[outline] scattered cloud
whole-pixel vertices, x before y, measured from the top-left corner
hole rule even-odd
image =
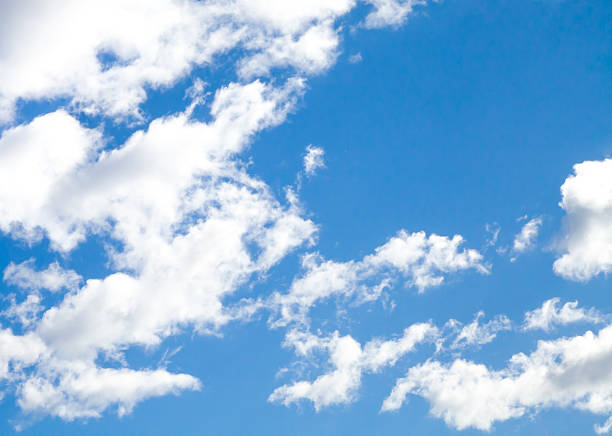
[[[425,0],[365,0],[372,5],[373,9],[366,17],[364,25],[368,28],[378,28],[390,26],[395,27],[402,25],[406,20],[409,14],[413,12],[414,6],[427,4]]]
[[[360,52],[358,52],[349,56],[348,59],[349,63],[350,63],[354,64],[359,63],[363,60],[362,55]]]
[[[329,355],[329,363],[333,369],[329,372],[317,378],[313,381],[299,381],[289,385],[284,385],[276,389],[269,397],[269,401],[282,403],[286,406],[301,400],[311,400],[316,410],[333,405],[349,403],[355,399],[364,372],[377,372],[388,366],[394,366],[398,359],[410,352],[419,344],[425,342],[433,342],[438,336],[439,332],[437,328],[428,323],[419,323],[405,329],[401,337],[389,340],[375,339],[368,342],[363,346],[349,335],[341,336],[336,332],[330,336],[323,338],[307,333],[291,330],[286,337],[285,346],[295,348],[297,354],[305,356],[316,350],[325,350]]]
[[[325,153],[323,148],[314,146],[309,144],[306,148],[306,153],[304,157],[304,171],[307,176],[311,176],[315,174],[317,170],[325,167],[324,157]]]
[[[538,217],[529,220],[522,228],[520,232],[515,236],[512,249],[514,253],[518,254],[523,253],[532,248],[535,244],[535,242],[542,224],[542,219]]]
[[[499,315],[492,320],[485,323],[479,322],[484,316],[484,311],[479,311],[476,315],[472,323],[464,326],[459,330],[451,346],[454,349],[470,346],[477,346],[486,344],[492,342],[496,337],[498,332],[507,330],[511,330],[512,327],[510,319],[504,315]]]
[[[279,314],[273,318],[272,325],[283,326],[293,322],[306,322],[309,309],[319,301],[332,297],[356,298],[361,301],[370,301],[378,299],[384,289],[389,288],[395,279],[403,279],[408,286],[416,287],[419,293],[442,284],[446,275],[466,270],[473,269],[486,275],[489,271],[481,254],[473,249],[459,249],[465,240],[458,234],[451,238],[434,234],[428,236],[423,232],[408,233],[403,230],[359,261],[336,262],[322,259],[318,254],[309,254],[303,257],[303,267],[306,271],[302,276],[294,280],[287,293],[275,292],[266,304]]]
[[[544,302],[541,307],[525,313],[525,320],[523,326],[523,330],[533,330],[540,329],[546,331],[552,330],[555,326],[564,325],[577,322],[601,323],[605,321],[606,317],[593,308],[586,310],[583,308],[578,308],[578,302],[576,301],[566,303],[559,308],[560,298],[553,298]]]
[[[482,365],[459,358],[448,364],[433,360],[412,367],[404,378],[399,379],[388,398],[383,402],[382,411],[396,410],[405,402],[407,394],[421,395],[430,403],[432,415],[443,419],[447,424],[460,430],[472,427],[480,430],[489,431],[495,423],[553,407],[570,407],[600,415],[610,415],[612,411],[612,378],[609,368],[612,363],[612,326],[608,326],[595,335],[590,330],[583,335],[549,341],[539,341],[536,350],[528,355],[521,353],[513,355],[507,367],[500,370],[494,370]],[[606,425],[597,428],[604,431]]]

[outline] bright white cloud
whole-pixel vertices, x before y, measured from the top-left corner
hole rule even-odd
[[[554,272],[566,279],[586,281],[601,273],[606,274],[612,270],[612,159],[606,159],[602,161],[587,161],[574,165],[574,174],[569,176],[561,186],[562,200],[560,204],[567,214],[567,221],[560,247],[565,253],[554,262]]]
[[[539,232],[539,230],[542,224],[542,219],[538,217],[530,220],[524,225],[519,233],[515,237],[513,243],[513,251],[516,253],[522,253],[532,248],[534,245]]]
[[[285,206],[272,197],[264,183],[248,175],[236,159],[253,133],[282,121],[303,83],[296,79],[279,88],[271,88],[257,81],[244,85],[233,84],[219,90],[211,106],[212,120],[209,124],[190,120],[184,113],[153,121],[147,130],[134,133],[121,148],[100,153],[96,159],[87,158],[89,152],[98,148],[99,135],[85,128],[63,111],[37,118],[29,124],[8,130],[0,143],[0,150],[14,157],[0,162],[16,174],[39,174],[45,181],[27,185],[29,190],[14,201],[10,186],[0,187],[0,199],[19,202],[23,207],[3,208],[5,229],[17,237],[35,240],[45,234],[57,250],[68,251],[91,233],[103,232],[122,245],[108,252],[114,266],[128,272],[115,272],[101,279],[89,279],[79,291],[67,293],[62,302],[46,311],[37,319],[39,299],[14,305],[5,314],[24,321],[48,351],[49,357],[38,363],[28,381],[17,390],[23,410],[51,413],[67,419],[83,416],[96,416],[113,403],[128,411],[137,400],[179,389],[196,387],[192,378],[168,376],[162,387],[141,388],[138,380],[148,380],[148,372],[126,369],[115,377],[136,379],[133,391],[97,403],[98,389],[72,392],[62,380],[100,378],[114,384],[115,372],[93,365],[99,354],[120,355],[121,350],[131,345],[154,346],[167,336],[189,326],[201,331],[214,330],[233,318],[221,301],[254,273],[266,271],[289,252],[315,235],[316,226],[304,217],[295,201]],[[56,289],[79,279],[53,265],[46,271],[36,272],[28,263],[8,266],[6,280],[21,286]],[[61,162],[53,153],[47,161],[37,156],[50,144],[43,140],[48,129],[66,144]],[[39,402],[23,395],[40,395],[34,386],[47,391],[53,386],[53,398]]]
[[[331,336],[323,338],[305,332],[290,331],[285,342],[285,346],[294,347],[298,355],[306,356],[316,349],[325,350],[329,353],[329,363],[334,369],[311,382],[307,381],[299,381],[289,385],[284,385],[276,389],[269,397],[269,401],[282,403],[286,406],[301,400],[308,400],[312,402],[316,410],[333,405],[353,402],[356,397],[364,372],[377,372],[385,367],[395,365],[399,358],[414,350],[419,343],[432,342],[438,337],[439,332],[437,328],[428,323],[419,323],[406,328],[402,336],[396,339],[385,340],[375,339],[368,342],[363,346],[349,335],[341,336],[336,332]]]
[[[558,325],[566,325],[572,323],[579,322],[602,323],[606,317],[593,308],[586,310],[583,308],[578,308],[578,302],[576,301],[566,303],[559,308],[560,298],[553,298],[544,302],[541,307],[525,313],[525,320],[523,326],[524,330],[533,330],[540,329],[548,332]]]
[[[69,421],[84,417],[99,417],[101,413],[111,405],[116,405],[118,416],[130,413],[136,403],[148,398],[165,395],[183,390],[199,390],[201,385],[197,378],[184,374],[173,374],[163,369],[134,371],[126,368],[114,369],[77,364],[60,370],[60,378],[57,384],[51,382],[53,374],[58,368],[46,368],[51,373],[44,377],[29,377],[20,389],[19,406],[26,412],[43,412]]]
[[[332,66],[340,52],[340,21],[356,4],[355,0],[275,1],[231,0],[112,0],[107,2],[68,0],[54,5],[42,0],[29,0],[1,5],[3,24],[0,29],[0,123],[9,123],[0,138],[0,231],[32,245],[47,237],[51,249],[66,255],[92,235],[104,237],[111,271],[106,277],[84,278],[54,262],[47,269],[35,270],[33,261],[7,266],[4,280],[29,292],[19,303],[14,299],[2,315],[23,327],[23,335],[0,330],[0,377],[13,381],[20,408],[27,412],[48,414],[69,420],[81,417],[96,417],[112,406],[122,415],[146,398],[200,387],[200,381],[187,374],[173,374],[164,369],[104,368],[101,357],[122,361],[122,351],[131,346],[156,346],[166,337],[191,328],[198,332],[215,332],[229,321],[245,314],[225,305],[223,301],[253,276],[265,273],[296,247],[313,242],[318,227],[304,216],[294,192],[287,191],[287,201],[278,201],[265,183],[248,173],[240,156],[257,132],[282,122],[305,88],[304,75],[317,74]],[[420,290],[440,283],[446,273],[472,268],[485,271],[480,254],[473,250],[457,250],[463,239],[402,233],[358,265],[353,287],[388,269],[395,269]],[[184,111],[149,121],[142,107],[150,90],[169,88],[198,68],[213,64],[218,56],[235,49],[238,56],[232,57],[239,82],[225,84],[212,93],[209,122],[193,120],[194,105],[203,104],[204,83],[196,77]],[[111,149],[102,127],[90,128],[80,123],[74,113],[100,115],[105,122],[138,121],[147,124],[118,146]],[[400,24],[410,10],[409,2],[375,2],[369,27]],[[12,127],[18,102],[59,99],[67,106]],[[390,356],[381,363],[361,364],[370,371],[394,361],[392,356],[411,346],[408,341],[379,348]],[[41,290],[68,290],[57,305],[47,308]],[[279,68],[284,76],[265,84],[260,78]],[[305,166],[306,173],[322,164],[322,153]],[[362,295],[368,299],[386,286],[384,281]],[[353,349],[349,339],[338,338],[340,348]],[[351,365],[340,354],[334,361],[343,368]],[[402,17],[390,18],[387,3]],[[369,356],[367,344],[359,356]]]
[[[139,106],[147,97],[147,88],[157,89],[170,86],[199,66],[207,66],[214,62],[217,56],[236,48],[244,50],[244,55],[237,64],[242,78],[266,74],[271,68],[289,67],[308,74],[318,73],[332,65],[338,52],[337,18],[349,12],[356,5],[354,0],[309,1],[307,6],[297,1],[212,0],[208,2],[167,0],[92,1],[68,0],[54,6],[43,0],[29,0],[2,6],[3,24],[0,35],[0,120],[8,121],[13,117],[15,104],[19,99],[68,98],[72,108],[90,113],[102,113],[116,117],[144,118]],[[34,34],[27,29],[38,29]]]
[[[0,380],[13,377],[19,377],[22,367],[34,364],[37,361],[45,354],[46,348],[43,342],[34,333],[27,333],[23,335],[14,335],[10,329],[0,329]]]
[[[314,175],[318,169],[325,167],[324,157],[325,153],[323,148],[314,146],[309,144],[306,148],[306,153],[304,157],[304,172],[309,176]]]
[[[307,270],[303,276],[294,280],[288,292],[284,294],[278,293],[273,294],[268,303],[278,314],[278,318],[273,320],[273,325],[285,325],[290,322],[299,321],[304,322],[311,307],[321,300],[335,296],[344,297],[357,297],[360,301],[376,300],[385,288],[389,287],[394,279],[399,278],[406,280],[406,285],[416,287],[420,293],[431,287],[439,286],[444,280],[444,275],[474,268],[481,273],[488,273],[488,269],[483,263],[482,255],[474,249],[459,249],[465,240],[457,234],[452,238],[432,234],[428,236],[423,232],[408,233],[402,230],[383,245],[376,248],[374,254],[366,256],[361,260],[343,262],[325,261],[315,254],[306,255],[303,260],[303,267]]]
[[[574,408],[597,414],[608,415],[612,413],[612,374],[609,370],[612,360],[612,325],[595,334],[589,331],[583,335],[549,341],[540,341],[535,351],[528,355],[521,353],[514,355],[505,369],[493,370],[483,365],[461,359],[445,364],[431,359],[410,369],[405,377],[398,380],[389,397],[383,402],[382,411],[397,410],[405,402],[407,394],[421,395],[430,403],[432,415],[443,419],[448,425],[461,430],[471,427],[487,431],[491,429],[494,423],[522,416],[528,413],[551,407]]]

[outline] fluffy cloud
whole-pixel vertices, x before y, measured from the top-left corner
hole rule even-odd
[[[323,148],[314,146],[309,144],[306,148],[306,153],[304,157],[304,172],[308,175],[312,175],[319,169],[325,167],[324,157],[325,153]]]
[[[432,234],[428,236],[423,232],[408,233],[402,230],[383,245],[376,248],[374,254],[366,256],[361,260],[344,262],[325,261],[315,254],[306,255],[303,260],[303,266],[306,270],[305,274],[293,282],[288,292],[273,294],[268,303],[278,314],[278,318],[273,320],[273,325],[278,326],[297,321],[305,322],[309,309],[319,301],[335,296],[346,297],[357,297],[360,301],[376,300],[385,288],[389,287],[395,278],[403,278],[409,286],[415,286],[420,294],[430,287],[439,286],[444,280],[445,274],[471,269],[488,274],[488,269],[483,263],[482,255],[474,249],[459,249],[465,240],[457,234],[452,238]]]
[[[549,341],[540,341],[535,351],[528,355],[521,353],[514,355],[505,369],[493,370],[483,365],[458,358],[448,365],[431,359],[410,369],[405,377],[398,380],[389,397],[383,402],[382,411],[399,409],[409,393],[423,397],[430,403],[432,415],[443,419],[450,426],[460,429],[471,427],[489,431],[495,422],[523,416],[527,413],[551,407],[570,407],[598,414],[608,415],[612,413],[612,374],[609,370],[612,360],[612,325],[595,334],[589,331],[583,335]]]
[[[354,5],[353,0],[340,0],[308,2],[308,8],[298,2],[278,1],[213,0],[208,2],[167,0],[146,1],[142,0],[96,2],[69,0],[53,6],[42,0],[28,0],[3,7],[4,22],[0,34],[0,120],[11,120],[16,101],[46,98],[68,98],[73,108],[90,113],[102,113],[116,117],[144,117],[138,106],[147,99],[147,88],[169,87],[195,67],[210,65],[216,56],[241,46],[246,54],[238,67],[243,77],[263,74],[273,67],[292,67],[307,73],[316,73],[330,66],[335,59],[338,42],[334,19],[347,13]],[[34,34],[28,29],[38,29]]]
[[[54,292],[63,289],[75,289],[82,280],[81,276],[72,270],[64,270],[56,261],[43,270],[36,270],[32,268],[33,260],[29,260],[19,264],[15,264],[12,262],[5,268],[3,278],[6,283],[13,285],[25,290],[37,290],[44,289]]]
[[[605,316],[601,314],[596,310],[592,308],[587,310],[583,308],[578,308],[578,301],[566,302],[561,308],[558,307],[560,302],[560,298],[553,298],[544,302],[541,307],[525,313],[524,330],[531,330],[540,329],[545,331],[549,331],[557,325],[565,325],[576,322],[581,322],[600,323],[605,320]]]
[[[373,6],[373,10],[367,15],[364,23],[367,28],[379,28],[389,26],[398,26],[404,23],[408,16],[413,10],[414,6],[418,5],[422,5],[426,3],[424,0],[365,0]]]
[[[587,161],[574,165],[574,174],[569,176],[561,186],[562,200],[560,204],[567,214],[566,228],[560,246],[565,252],[554,264],[554,271],[565,278],[573,280],[588,280],[601,273],[607,273],[612,270],[612,159],[607,159],[602,161]]]
[[[175,393],[185,389],[199,390],[201,385],[197,378],[184,374],[173,374],[163,369],[134,371],[126,368],[115,369],[111,368],[98,368],[91,365],[77,364],[60,370],[59,382],[55,384],[51,382],[54,371],[47,367],[50,373],[45,377],[30,377],[20,388],[19,406],[26,412],[42,412],[68,420],[84,417],[99,417],[102,412],[111,405],[117,405],[119,416],[130,412],[136,403],[147,398]]]
[[[225,304],[225,300],[255,275],[264,274],[290,252],[313,241],[318,227],[304,216],[295,193],[288,189],[286,201],[275,198],[266,184],[248,172],[241,156],[257,132],[282,122],[305,88],[304,75],[318,74],[333,65],[339,53],[340,20],[357,4],[352,0],[318,0],[309,2],[236,0],[68,1],[53,5],[41,0],[2,4],[3,25],[0,29],[0,123],[8,123],[0,138],[0,231],[33,245],[46,238],[51,249],[65,256],[93,235],[104,238],[110,274],[93,279],[53,264],[42,270],[34,269],[34,260],[6,267],[4,281],[29,293],[1,313],[7,322],[17,323],[22,334],[0,329],[0,377],[12,381],[20,406],[25,412],[45,413],[65,419],[97,416],[114,405],[122,415],[146,398],[200,388],[200,382],[189,374],[172,374],[164,368],[128,368],[121,351],[133,346],[155,347],[166,337],[188,329],[213,333],[233,319],[247,315]],[[458,249],[463,239],[402,232],[363,261],[335,264],[355,275],[347,290],[363,288],[362,298],[373,298],[389,282],[392,269],[420,290],[441,283],[444,274],[471,268],[485,272],[479,252]],[[165,89],[234,49],[231,66],[239,79],[214,91],[207,122],[193,119],[195,105],[202,104],[203,82],[196,78],[186,110],[152,120],[142,107],[150,90]],[[360,370],[375,371],[411,349],[414,338],[408,336],[395,344],[378,343],[375,357],[367,346],[359,350]],[[370,27],[403,22],[412,2],[377,2],[367,21]],[[17,126],[12,125],[19,103],[41,100],[66,105]],[[104,122],[143,122],[123,125],[132,132],[124,143],[114,147],[104,135]],[[341,369],[350,367],[351,339],[337,337],[334,347],[342,350],[334,359]],[[43,289],[57,292],[58,303],[46,308]],[[295,281],[286,303],[275,301],[274,309],[292,305],[293,288],[309,288]],[[273,69],[282,69],[282,77],[263,82]],[[388,275],[371,289],[362,281],[378,281],[376,274]],[[98,127],[86,127],[78,118],[84,113],[89,126],[102,119]],[[102,367],[106,359],[116,360],[122,367]],[[345,395],[351,393],[352,366]],[[313,263],[308,274],[321,267]]]
[[[516,253],[522,253],[533,247],[539,232],[539,230],[542,224],[542,219],[538,217],[530,220],[523,226],[519,234],[516,235],[513,242],[513,251]]]
[[[460,328],[451,346],[454,349],[468,346],[481,345],[487,344],[495,339],[498,332],[508,330],[512,328],[510,319],[503,315],[499,315],[492,320],[485,323],[479,322],[484,316],[484,311],[479,311],[476,316],[473,322]],[[456,324],[455,319],[453,323]]]
[[[368,342],[363,347],[349,335],[341,336],[336,332],[329,337],[323,338],[307,333],[295,331],[290,331],[285,342],[286,346],[294,347],[298,355],[307,356],[314,350],[323,349],[329,353],[329,363],[334,369],[311,382],[307,381],[299,381],[292,384],[279,387],[269,397],[270,402],[279,402],[287,406],[304,399],[310,400],[317,411],[324,407],[353,401],[361,384],[361,380],[363,372],[377,372],[385,367],[394,365],[404,355],[412,351],[420,343],[434,341],[440,333],[437,328],[428,323],[419,323],[405,329],[401,337],[389,340],[375,339]]]
[[[311,238],[317,229],[311,221],[303,218],[295,200],[285,206],[272,197],[264,183],[247,174],[237,158],[253,133],[282,121],[303,82],[295,80],[275,89],[256,81],[245,85],[232,84],[218,91],[211,106],[212,122],[206,123],[190,120],[185,113],[153,121],[146,130],[135,132],[121,148],[99,152],[95,160],[88,155],[99,150],[99,134],[83,127],[63,110],[35,119],[31,123],[7,131],[0,142],[0,150],[11,157],[0,164],[16,174],[38,174],[45,181],[27,185],[27,190],[15,201],[9,185],[0,189],[0,197],[7,205],[11,200],[24,207],[1,208],[4,230],[32,242],[45,235],[56,250],[69,251],[92,233],[104,233],[120,244],[108,251],[114,267],[120,270],[100,279],[88,279],[82,288],[68,292],[60,303],[46,310],[39,319],[40,300],[30,296],[22,303],[13,306],[4,314],[23,322],[45,346],[48,356],[37,364],[29,378],[18,387],[19,403],[26,411],[38,410],[68,419],[83,416],[96,416],[113,403],[127,412],[137,400],[198,385],[192,377],[127,369],[116,371],[94,365],[100,353],[120,358],[120,350],[133,345],[151,346],[189,326],[201,331],[216,329],[233,318],[221,301],[254,273],[266,271],[290,251]],[[38,273],[28,264],[10,265],[4,273],[8,282],[31,289],[73,287],[79,277],[54,265]],[[134,378],[134,387],[115,396],[103,394],[104,384]],[[46,147],[53,146],[44,137],[66,144],[63,152],[44,159]],[[82,380],[91,381],[99,387],[84,388]],[[159,375],[160,385],[148,383]],[[83,386],[84,391],[73,390],[73,385]]]

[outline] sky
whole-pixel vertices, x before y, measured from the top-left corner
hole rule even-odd
[[[9,1],[0,2],[0,316],[0,434],[43,435],[460,435],[505,434],[537,435],[610,434],[612,428],[612,304],[608,274],[612,268],[612,5],[607,0],[134,0]]]

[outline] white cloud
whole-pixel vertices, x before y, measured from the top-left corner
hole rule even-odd
[[[524,330],[533,330],[540,329],[548,332],[558,325],[566,325],[571,323],[580,322],[600,323],[605,320],[605,316],[601,314],[596,310],[592,308],[587,310],[583,308],[578,308],[578,301],[566,302],[560,309],[558,306],[560,302],[560,298],[553,298],[544,302],[541,307],[525,313],[525,320],[523,326]]]
[[[43,0],[28,0],[10,5],[2,5],[3,22],[0,37],[0,120],[8,121],[14,116],[14,106],[19,99],[68,98],[72,108],[90,113],[101,113],[115,117],[129,116],[138,119],[144,116],[138,106],[147,99],[147,88],[157,89],[170,86],[198,66],[211,65],[218,56],[238,47],[245,50],[237,65],[243,78],[266,73],[272,67],[290,67],[308,74],[318,73],[332,65],[337,55],[338,38],[335,20],[349,12],[356,5],[354,0],[313,0],[306,6],[296,1],[213,0],[208,2],[164,0],[95,1],[68,0],[53,6]]]
[[[612,428],[612,417],[609,417],[604,424],[600,425],[596,425],[595,424],[594,429],[597,434],[605,434],[609,433]]]
[[[549,341],[539,341],[536,350],[528,355],[521,353],[514,355],[505,369],[493,370],[481,365],[458,358],[448,365],[431,359],[410,369],[405,377],[398,380],[389,397],[383,402],[382,411],[397,410],[403,404],[408,393],[424,397],[430,404],[432,415],[443,419],[448,425],[461,430],[471,427],[486,431],[490,430],[495,422],[503,421],[547,408],[575,408],[597,414],[608,415],[612,413],[612,374],[609,370],[612,360],[612,325],[595,334],[589,331],[583,335]]]
[[[193,377],[125,369],[118,373],[93,364],[101,353],[120,357],[122,350],[132,345],[155,346],[166,337],[191,326],[199,331],[216,330],[234,317],[221,301],[254,274],[266,271],[289,252],[315,235],[316,226],[303,217],[295,201],[286,207],[273,198],[265,184],[246,173],[237,158],[255,132],[282,121],[303,83],[297,79],[275,89],[256,81],[245,85],[232,84],[217,91],[211,107],[212,122],[204,123],[188,119],[185,113],[153,121],[146,130],[134,133],[120,148],[100,153],[95,160],[87,158],[89,150],[97,150],[98,134],[80,126],[78,122],[61,110],[6,132],[0,143],[0,153],[10,153],[12,160],[1,160],[0,165],[17,174],[37,174],[46,180],[28,185],[22,196],[13,201],[11,185],[0,186],[0,199],[24,204],[22,208],[3,208],[5,230],[32,242],[45,234],[57,250],[68,251],[91,233],[104,233],[121,244],[109,252],[113,267],[126,272],[115,272],[101,279],[89,279],[79,291],[67,293],[60,303],[45,311],[38,321],[36,300],[12,306],[5,315],[24,321],[49,354],[35,365],[31,376],[17,386],[21,406],[28,411],[50,413],[66,419],[98,415],[105,408],[116,403],[126,412],[139,400],[179,389],[195,388]],[[6,279],[21,286],[57,289],[77,279],[53,264],[47,271],[37,272],[28,263],[9,266]],[[66,145],[60,166],[53,154],[46,160],[38,156],[51,144],[40,139],[48,136],[47,129]],[[133,378],[135,385],[128,393],[102,394],[106,382]],[[77,392],[70,386],[99,377],[98,387]],[[144,387],[159,374],[161,386]],[[50,397],[37,402],[36,397],[44,394]]]
[[[318,169],[325,167],[324,157],[325,153],[323,148],[314,146],[309,144],[306,148],[306,153],[304,157],[304,170],[306,175],[310,176],[315,174]]]
[[[45,308],[42,303],[42,298],[38,293],[28,294],[25,300],[24,300],[17,304],[15,297],[12,297],[10,306],[5,310],[0,313],[2,315],[10,319],[13,319],[20,323],[25,329],[32,325],[39,319],[39,315]]]
[[[35,118],[31,123],[5,130],[0,138],[0,229],[25,238],[30,241],[35,241],[41,238],[40,228],[44,226],[53,242],[67,248],[73,247],[82,236],[78,229],[66,230],[69,225],[59,223],[57,218],[44,216],[44,212],[48,210],[56,189],[69,177],[93,159],[101,141],[101,134],[96,130],[82,128],[77,120],[62,110]]]
[[[340,337],[337,331],[328,338],[317,337],[309,333],[290,331],[285,342],[285,346],[294,347],[298,355],[306,356],[316,349],[326,350],[329,354],[329,362],[333,369],[311,382],[307,381],[299,381],[289,385],[284,385],[276,389],[269,397],[269,401],[282,403],[286,406],[304,399],[311,401],[317,411],[328,406],[352,402],[356,397],[357,391],[361,384],[361,380],[363,372],[379,372],[383,367],[392,366],[404,355],[414,350],[417,344],[424,342],[432,342],[437,338],[439,333],[437,328],[427,323],[413,324],[404,330],[403,336],[389,340],[375,339],[368,342],[363,347],[349,335]]]
[[[402,24],[406,21],[408,15],[413,11],[414,6],[426,4],[425,0],[366,0],[366,2],[371,4],[374,9],[366,16],[365,25],[368,28],[378,28],[390,26],[398,26]]]
[[[13,285],[25,290],[36,290],[45,289],[51,291],[58,291],[62,289],[72,290],[77,288],[79,284],[82,280],[81,276],[72,270],[65,270],[56,262],[52,263],[44,270],[38,271],[31,267],[34,263],[32,259],[16,265],[12,262],[5,268],[3,278],[6,283]]]
[[[23,335],[0,330],[0,376],[12,381],[21,408],[27,412],[48,414],[65,419],[99,416],[106,408],[117,406],[119,414],[127,413],[140,401],[150,397],[200,387],[200,381],[187,374],[173,374],[163,369],[104,368],[102,356],[122,362],[122,351],[132,346],[154,347],[166,337],[187,329],[211,333],[243,313],[224,305],[224,300],[255,275],[262,275],[298,246],[312,242],[318,227],[304,216],[294,193],[288,192],[288,202],[276,200],[265,183],[248,173],[240,157],[258,131],[282,123],[305,88],[304,75],[318,74],[333,65],[339,53],[340,19],[357,4],[352,0],[316,0],[307,3],[281,0],[215,0],[204,2],[189,0],[113,0],[105,2],[69,0],[54,5],[42,0],[28,0],[0,6],[4,24],[0,28],[0,123],[10,123],[0,138],[0,231],[33,245],[47,237],[51,249],[66,255],[94,234],[105,240],[111,273],[102,278],[84,278],[56,263],[41,271],[33,269],[34,261],[9,265],[3,274],[6,282],[30,291],[24,301],[12,303],[3,316],[21,324]],[[191,118],[195,105],[203,104],[204,83],[197,77],[185,111],[153,120],[112,149],[101,127],[89,128],[78,122],[75,112],[101,116],[104,122],[149,121],[142,107],[149,90],[169,88],[194,70],[214,63],[217,57],[236,49],[230,60],[241,82],[227,84],[214,91],[208,123]],[[359,277],[375,278],[364,269],[399,269],[420,289],[440,283],[444,273],[470,268],[483,269],[480,255],[472,250],[457,251],[462,239],[413,234],[421,254],[408,266],[383,250],[362,263]],[[67,102],[65,107],[18,126],[11,126],[19,102],[56,99]],[[44,307],[41,289],[68,291],[54,307]],[[255,76],[266,76],[275,68],[283,69],[283,78],[264,83]]]
[[[513,242],[513,251],[516,253],[522,253],[532,248],[534,245],[539,232],[539,230],[542,224],[542,219],[538,217],[530,220],[523,226],[519,234],[516,235]]]
[[[53,371],[49,368],[50,374],[46,377],[30,377],[20,388],[19,406],[26,412],[41,412],[67,420],[86,417],[99,417],[102,412],[111,405],[118,405],[117,412],[119,416],[130,413],[136,403],[148,398],[165,395],[183,390],[200,390],[201,384],[197,379],[187,374],[173,374],[163,369],[137,371],[125,368],[101,368],[85,365],[73,365],[60,371],[59,381],[55,385],[51,380]]]
[[[12,331],[8,329],[0,329],[0,380],[13,377],[17,377],[24,366],[32,365],[37,361],[45,354],[46,350],[44,343],[34,333],[27,333],[23,335],[14,335]]]
[[[317,254],[306,255],[303,260],[303,267],[307,270],[303,276],[294,280],[286,294],[274,293],[268,303],[274,310],[278,311],[278,319],[274,319],[273,325],[285,325],[290,322],[306,320],[308,310],[319,301],[333,296],[356,297],[362,301],[377,299],[385,288],[390,287],[392,281],[397,278],[402,278],[407,281],[407,285],[416,287],[421,294],[428,288],[441,285],[446,274],[472,269],[488,274],[488,269],[482,262],[482,255],[473,249],[459,250],[464,241],[458,234],[451,238],[432,234],[428,236],[422,231],[409,234],[402,230],[383,245],[376,248],[374,254],[366,256],[360,261],[335,262],[322,260]]]
[[[562,200],[560,204],[567,214],[567,224],[559,247],[566,252],[554,262],[554,272],[565,278],[573,280],[588,280],[601,273],[606,274],[612,270],[612,159],[606,159],[602,161],[587,161],[574,165],[574,175],[570,175],[561,186]]]
[[[479,311],[472,323],[464,326],[460,329],[451,346],[451,348],[459,348],[468,346],[481,345],[487,344],[495,339],[498,332],[508,330],[512,328],[510,319],[503,315],[499,315],[492,320],[482,324],[479,322],[484,316],[484,311]]]

